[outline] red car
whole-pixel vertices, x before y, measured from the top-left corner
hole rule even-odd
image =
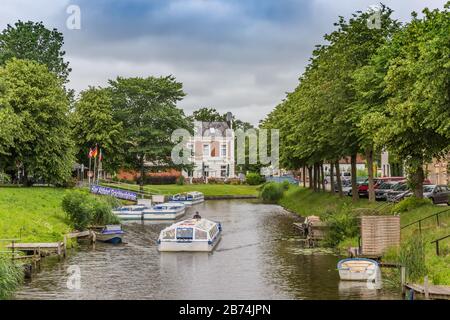
[[[407,179],[404,177],[382,177],[380,178],[374,178],[374,189],[377,189],[383,182],[394,181],[403,181]],[[368,197],[368,179],[366,179],[364,183],[360,184],[358,187],[358,193],[360,197]]]

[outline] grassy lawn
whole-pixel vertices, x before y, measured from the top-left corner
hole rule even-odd
[[[190,185],[192,184],[180,185],[173,184],[171,185],[148,185],[144,186],[144,190],[151,193],[156,194],[172,195],[177,193],[193,191],[198,191],[204,193],[205,196],[214,196],[237,195],[258,195],[257,186],[241,185],[212,184],[198,184]],[[115,186],[125,188],[132,190],[139,190],[139,186],[132,184],[108,184],[108,186]]]
[[[374,204],[369,203],[367,199],[361,199],[353,204],[350,197],[340,198],[329,193],[315,193],[308,189],[296,187],[291,187],[279,202],[284,207],[289,210],[297,213],[302,216],[316,215],[321,216],[326,212],[334,210],[342,206],[347,205],[351,208],[383,208],[383,211],[390,211],[393,205],[386,203],[378,202]],[[429,275],[432,280],[435,284],[441,284],[450,285],[450,238],[443,240],[440,244],[441,255],[437,256],[435,252],[435,245],[430,242],[436,239],[450,234],[450,211],[440,215],[440,227],[438,228],[435,216],[422,222],[422,234],[425,247],[425,259]],[[400,214],[401,225],[404,226],[410,223],[429,216],[440,211],[450,209],[450,206],[439,206],[430,204],[424,205]],[[418,234],[418,223],[402,230],[401,235],[402,243],[406,242],[413,236]],[[355,239],[348,239],[349,243]]]
[[[64,189],[49,188],[43,187],[24,188],[12,187],[0,187],[0,239],[21,237],[21,242],[46,242],[59,241],[63,240],[63,235],[71,231],[61,207],[61,201],[64,194]]]
[[[359,199],[357,203],[352,203],[351,197],[345,196],[341,198],[329,192],[316,193],[307,188],[295,187],[291,187],[286,192],[283,198],[279,202],[282,206],[291,211],[295,212],[304,217],[312,215],[320,216],[326,212],[334,210],[343,205],[349,205],[355,208],[372,208],[379,207],[380,203],[372,204],[366,199]]]

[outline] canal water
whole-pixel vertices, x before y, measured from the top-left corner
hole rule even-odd
[[[187,216],[192,216],[197,209],[203,217],[222,222],[223,230],[222,239],[213,253],[158,253],[156,243],[159,232],[169,224],[158,223],[126,222],[124,228],[126,232],[125,244],[115,246],[97,243],[95,248],[86,245],[73,252],[62,263],[49,258],[42,264],[42,270],[26,283],[16,295],[16,299],[394,299],[399,298],[398,294],[383,290],[368,289],[365,283],[340,282],[336,266],[339,257],[325,250],[302,248],[301,242],[291,224],[300,219],[278,206],[262,204],[254,200],[229,200],[225,201],[209,201],[188,209]],[[76,279],[80,279],[78,289]]]

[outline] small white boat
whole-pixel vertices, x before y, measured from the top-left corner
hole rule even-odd
[[[377,261],[371,259],[361,258],[347,258],[339,261],[337,266],[339,274],[341,280],[356,281],[364,281],[371,280],[375,281],[379,272],[379,265]]]
[[[187,207],[194,205],[204,202],[204,194],[200,192],[194,191],[192,192],[182,193],[171,196],[169,199],[170,202],[179,202],[184,203]]]
[[[121,225],[106,225],[100,232],[96,232],[96,237],[97,241],[110,243],[115,244],[123,243],[122,242],[122,237],[124,233],[125,232],[121,229]]]
[[[113,213],[123,220],[142,220],[143,218],[143,211],[147,209],[152,208],[146,205],[138,204],[139,205],[134,205],[124,206],[113,210]]]
[[[162,230],[158,240],[158,250],[162,252],[170,251],[174,252],[183,251],[195,251],[210,252],[215,248],[221,237],[222,230],[221,223],[203,219],[199,216],[198,217],[182,221],[174,224]]]
[[[185,214],[186,206],[182,203],[162,203],[146,209],[143,212],[143,220],[174,220],[180,217]]]

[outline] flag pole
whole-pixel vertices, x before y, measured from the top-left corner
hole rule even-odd
[[[89,157],[89,165],[88,178],[89,188],[91,185],[91,160],[92,156],[91,158],[91,152],[88,157]]]
[[[99,161],[97,173],[97,184],[99,183],[100,173],[102,162],[102,150],[100,147],[99,157],[98,161]]]

